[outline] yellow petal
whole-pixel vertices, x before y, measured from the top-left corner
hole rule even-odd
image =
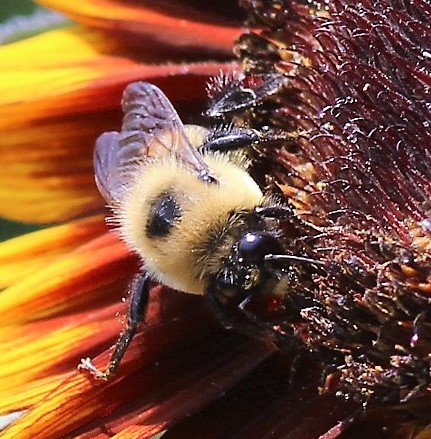
[[[120,242],[114,233],[107,233],[57,260],[46,267],[26,277],[19,282],[3,290],[0,296],[0,320],[3,325],[40,319],[46,316],[54,315],[69,309],[76,309],[97,299],[95,292],[117,280],[127,278],[137,271],[137,264],[124,244]]]
[[[120,303],[91,312],[86,312],[49,321],[42,321],[21,326],[14,326],[3,328],[0,332],[0,344],[5,360],[0,366],[0,391],[2,395],[0,402],[0,412],[4,413],[10,411],[25,408],[40,402],[42,398],[54,390],[72,375],[84,375],[85,381],[89,381],[88,375],[78,373],[77,369],[80,359],[106,343],[111,343],[121,330],[122,322],[118,316],[119,312],[124,313],[124,305]]]
[[[92,157],[92,152],[95,140],[102,132],[119,128],[121,120],[120,103],[122,92],[129,82],[140,79],[154,82],[173,91],[170,99],[189,102],[203,101],[205,96],[205,83],[208,77],[233,66],[218,63],[149,65],[118,54],[118,46],[108,38],[102,38],[100,34],[79,28],[55,31],[6,46],[0,47],[0,71],[2,78],[0,85],[0,158],[3,167],[0,176],[0,215],[17,220],[48,223],[72,218],[102,206],[103,202],[94,184]],[[181,77],[181,87],[176,86]]]
[[[106,232],[107,231],[103,216],[96,216],[78,220],[62,225],[45,229],[17,237],[0,243],[0,289],[19,281],[33,272],[39,271],[45,267],[56,258],[63,254],[67,253],[88,241]]]

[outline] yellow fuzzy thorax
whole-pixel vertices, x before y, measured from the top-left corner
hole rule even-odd
[[[263,195],[257,184],[246,171],[244,159],[242,166],[230,160],[227,155],[215,153],[202,156],[219,184],[209,184],[200,180],[172,156],[162,161],[144,163],[137,170],[116,213],[120,222],[120,228],[123,239],[141,256],[146,271],[156,280],[165,285],[178,290],[194,294],[203,294],[205,289],[205,274],[199,264],[200,247],[215,227],[228,226],[229,215],[238,211],[250,211],[262,203]],[[158,238],[148,237],[146,230],[152,203],[163,191],[174,194],[180,208],[181,214],[168,236]]]

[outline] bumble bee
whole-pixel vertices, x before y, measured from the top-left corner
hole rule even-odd
[[[113,210],[123,240],[142,258],[145,274],[138,276],[133,285],[127,327],[120,337],[106,371],[98,371],[88,359],[82,361],[81,367],[89,370],[99,378],[107,378],[114,374],[126,349],[145,315],[149,292],[149,281],[153,280],[172,288],[189,294],[208,295],[220,306],[233,304],[242,308],[252,293],[262,288],[271,273],[271,260],[282,257],[283,250],[276,227],[271,222],[277,221],[276,217],[290,215],[290,208],[276,203],[269,197],[264,195],[258,185],[248,173],[249,160],[241,153],[223,153],[212,149],[222,149],[223,142],[229,150],[232,142],[240,145],[259,136],[252,130],[237,130],[212,140],[209,131],[200,126],[183,124],[170,101],[157,86],[143,82],[129,84],[125,91],[122,103],[124,118],[121,131],[104,133],[97,140],[94,153],[95,180],[101,193]],[[295,257],[286,255],[289,260]]]

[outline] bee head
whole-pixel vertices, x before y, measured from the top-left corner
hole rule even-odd
[[[214,278],[213,285],[218,299],[223,303],[235,304],[239,303],[255,289],[261,286],[267,277],[269,268],[264,256],[283,252],[282,247],[278,239],[270,233],[265,231],[248,231],[241,235],[236,243],[232,248],[232,252],[228,257]]]

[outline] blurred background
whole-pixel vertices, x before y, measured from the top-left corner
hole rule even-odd
[[[19,39],[25,38],[49,28],[57,27],[65,24],[65,20],[61,18],[58,14],[50,12],[30,0],[0,0],[0,45],[8,44]],[[40,228],[40,225],[22,224],[8,221],[0,217],[0,241]],[[1,165],[1,155],[0,157],[0,167]]]
[[[17,14],[23,14],[28,15],[35,11],[36,7],[35,3],[30,0],[2,0],[0,8],[0,18],[1,22],[3,22],[10,17]]]

